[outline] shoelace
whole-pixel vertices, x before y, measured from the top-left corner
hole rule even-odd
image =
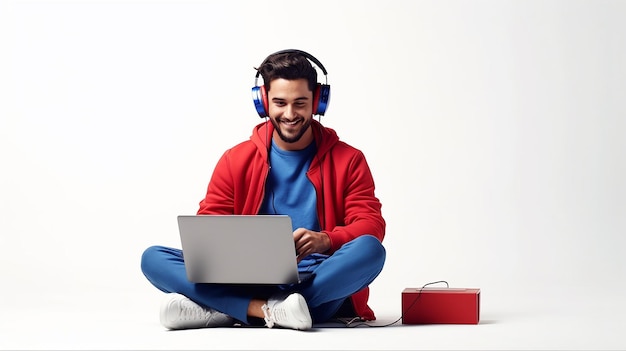
[[[284,308],[273,308],[270,314],[270,310],[269,305],[265,304],[261,307],[264,313],[264,319],[268,328],[272,328],[275,324],[277,322],[281,320],[286,318],[286,312]]]

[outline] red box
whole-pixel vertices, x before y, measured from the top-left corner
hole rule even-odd
[[[480,312],[480,289],[450,288],[405,288],[402,293],[402,324],[478,324]]]

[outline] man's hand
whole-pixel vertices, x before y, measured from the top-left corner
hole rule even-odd
[[[298,228],[293,233],[297,257],[297,261],[299,262],[308,255],[315,253],[324,253],[330,249],[330,240],[327,234],[321,232],[317,232],[302,228]]]

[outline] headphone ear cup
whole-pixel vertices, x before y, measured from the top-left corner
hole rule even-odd
[[[252,94],[253,102],[258,113],[261,118],[269,117],[268,110],[268,105],[267,96],[264,85],[260,86],[256,86],[252,88]]]
[[[323,116],[327,109],[329,103],[330,97],[330,85],[327,85],[318,83],[314,94],[313,101],[313,114]]]

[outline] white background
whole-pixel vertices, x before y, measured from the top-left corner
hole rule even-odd
[[[250,97],[256,66],[273,51],[294,47],[311,53],[325,65],[333,96],[322,123],[337,130],[341,139],[364,151],[369,162],[387,223],[387,265],[372,287],[371,305],[383,321],[399,318],[401,290],[446,279],[452,287],[481,288],[483,329],[464,330],[465,339],[454,344],[454,329],[433,329],[437,339],[411,339],[415,329],[398,334],[411,342],[402,344],[379,340],[355,348],[626,348],[623,293],[626,262],[623,253],[626,242],[626,2],[622,1],[186,1],[102,1],[0,1],[0,305],[3,322],[0,348],[155,348],[166,344],[134,343],[132,334],[113,329],[122,317],[129,327],[146,322],[147,334],[164,335],[157,319],[159,292],[144,279],[139,267],[141,251],[153,244],[179,246],[175,216],[195,213],[217,159],[226,148],[248,138],[258,119]],[[105,335],[71,334],[97,322]],[[67,329],[32,329],[34,325],[67,325]],[[499,327],[479,338],[471,334]],[[181,348],[208,347],[182,343]],[[299,347],[281,343],[266,347]],[[236,348],[253,346],[240,340]],[[332,342],[317,347],[342,347]]]

